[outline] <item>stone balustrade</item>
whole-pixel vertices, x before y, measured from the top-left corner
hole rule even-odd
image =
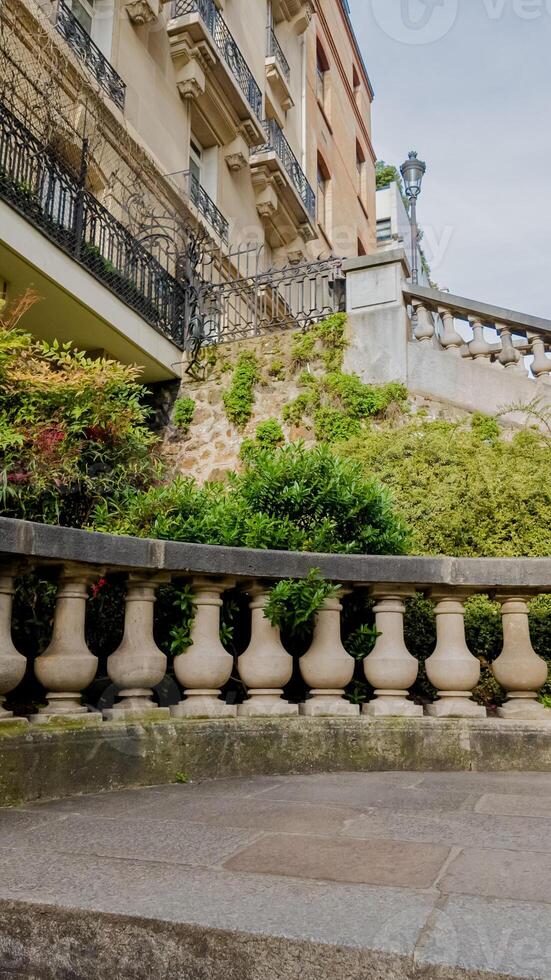
[[[477,303],[433,289],[405,284],[403,288],[404,297],[410,308],[413,338],[419,342],[435,346],[459,358],[484,363],[531,378],[540,384],[551,385],[551,321],[525,315],[485,304]]]
[[[435,701],[423,709],[430,718],[478,718],[487,712],[471,698],[480,676],[480,663],[465,644],[464,603],[471,594],[490,594],[501,603],[504,642],[502,652],[493,665],[494,676],[508,694],[500,713],[501,718],[547,722],[551,714],[538,700],[538,692],[547,680],[547,664],[533,649],[529,631],[528,600],[539,593],[551,593],[551,559],[510,560],[314,555],[226,548],[118,537],[0,518],[0,723],[15,720],[2,704],[24,677],[25,661],[11,639],[11,609],[18,576],[25,570],[47,566],[57,574],[57,594],[51,642],[33,664],[35,676],[44,689],[45,706],[27,719],[33,724],[47,724],[62,719],[98,726],[104,721],[175,718],[328,717],[360,717],[360,706],[347,700],[344,693],[354,674],[354,660],[341,643],[341,600],[328,598],[318,614],[310,648],[295,664],[264,612],[269,590],[277,579],[305,577],[313,567],[339,586],[343,595],[357,588],[368,589],[375,600],[376,643],[363,665],[364,676],[375,692],[361,710],[361,718],[421,716],[424,711],[408,694],[418,678],[418,663],[407,648],[404,638],[405,599],[420,591],[435,602],[438,644],[425,663],[426,674],[438,693]],[[89,584],[111,571],[126,573],[125,625],[122,642],[107,660],[107,672],[118,693],[115,705],[101,713],[83,703],[83,694],[96,676],[98,663],[86,643],[85,618]],[[182,689],[182,700],[170,708],[158,706],[154,693],[169,668],[166,655],[156,646],[153,629],[155,596],[159,586],[184,579],[191,583],[196,608],[188,651],[174,658],[174,674]],[[247,626],[251,642],[235,663],[220,641],[220,616],[224,591],[237,588],[248,596]],[[301,704],[291,703],[284,694],[295,668],[299,670],[308,693]],[[231,676],[239,678],[247,694],[240,705],[226,703],[220,695]]]

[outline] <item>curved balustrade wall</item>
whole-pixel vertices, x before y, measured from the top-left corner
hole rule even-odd
[[[538,692],[547,680],[547,664],[532,648],[528,616],[528,599],[540,593],[551,593],[551,559],[510,560],[320,555],[259,551],[127,538],[34,524],[2,518],[0,524],[1,595],[0,612],[0,706],[22,680],[22,658],[11,642],[10,611],[17,578],[25,568],[56,567],[59,584],[50,646],[34,661],[34,674],[44,690],[44,706],[29,719],[33,724],[62,719],[100,726],[103,715],[86,707],[81,697],[96,675],[98,663],[85,642],[85,614],[89,585],[108,571],[126,572],[125,636],[107,662],[107,672],[119,691],[115,705],[103,713],[108,720],[180,718],[279,717],[358,717],[361,709],[343,696],[354,672],[354,662],[341,643],[341,602],[327,599],[317,618],[312,644],[298,664],[309,693],[300,704],[290,703],[283,694],[294,667],[276,628],[270,625],[264,614],[267,592],[278,578],[304,578],[313,567],[347,591],[367,587],[376,600],[375,612],[378,637],[372,653],[364,661],[365,676],[375,693],[362,710],[363,717],[420,717],[424,710],[408,695],[417,677],[418,665],[404,642],[404,599],[420,591],[434,600],[437,623],[437,647],[426,663],[426,673],[439,695],[425,710],[430,718],[482,718],[487,712],[471,697],[480,677],[480,663],[466,646],[464,624],[464,601],[476,593],[492,594],[502,605],[504,649],[492,667],[496,678],[508,694],[500,713],[503,718],[541,722],[551,721],[551,713],[538,702]],[[158,706],[153,692],[167,673],[167,658],[154,642],[153,615],[157,588],[175,579],[192,582],[196,611],[189,650],[175,658],[175,674],[182,687],[181,702],[170,709]],[[220,613],[223,591],[237,587],[248,595],[247,625],[251,642],[236,664],[248,697],[239,705],[227,704],[220,695],[236,666],[220,642]],[[0,707],[1,720],[13,720],[6,708]]]

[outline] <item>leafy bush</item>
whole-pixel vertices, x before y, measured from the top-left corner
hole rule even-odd
[[[194,399],[190,397],[180,397],[175,401],[172,420],[174,425],[181,431],[183,435],[188,434],[195,412],[196,403]]]
[[[223,393],[223,402],[228,420],[240,429],[251,419],[254,400],[254,389],[260,377],[258,362],[254,353],[245,351],[238,358],[229,388]]]
[[[272,588],[265,610],[265,615],[272,625],[278,627],[285,633],[291,634],[299,639],[310,632],[315,617],[327,598],[335,598],[338,594],[341,587],[325,580],[318,569],[312,569],[306,578],[301,580],[281,580]]]
[[[408,538],[403,524],[395,518],[388,497],[377,482],[363,476],[359,465],[336,458],[326,446],[308,450],[298,443],[275,450],[260,449],[246,464],[242,474],[233,474],[227,484],[209,484],[201,488],[191,479],[180,478],[170,485],[139,493],[129,491],[122,500],[98,507],[93,522],[94,529],[117,533],[205,543],[308,551],[382,554],[401,553],[406,550]]]
[[[298,425],[306,418],[312,421],[316,438],[319,443],[335,444],[348,441],[361,433],[368,419],[384,417],[393,404],[402,412],[407,403],[407,390],[402,384],[394,383],[378,386],[364,384],[358,376],[337,370],[318,376],[303,371],[299,377],[299,383],[308,388],[283,409],[283,420]]]
[[[3,515],[50,523],[79,526],[86,522],[92,510],[99,502],[114,499],[130,487],[141,488],[151,483],[158,471],[154,451],[156,439],[147,427],[148,411],[143,402],[144,390],[136,381],[138,370],[104,358],[92,359],[68,344],[50,343],[33,338],[18,326],[22,315],[38,298],[29,292],[0,319],[0,399],[1,511]]]
[[[314,432],[317,442],[331,444],[347,441],[361,433],[361,424],[359,420],[338,409],[326,407],[321,407],[314,414]]]
[[[242,442],[240,450],[240,457],[242,460],[253,459],[257,451],[263,449],[274,450],[285,442],[285,435],[279,422],[275,419],[269,419],[260,423],[257,427],[254,439],[247,439]]]
[[[307,364],[319,362],[327,371],[341,371],[344,352],[346,347],[345,331],[346,313],[337,313],[318,323],[312,325],[302,333],[294,337],[291,348],[291,363],[294,368],[303,367]]]
[[[376,476],[391,491],[397,509],[412,532],[413,549],[416,554],[441,554],[470,557],[548,557],[551,551],[551,445],[539,432],[525,429],[508,438],[499,435],[494,420],[479,417],[471,427],[467,422],[421,421],[414,419],[399,426],[367,429],[339,450],[340,454],[361,463],[366,473]]]

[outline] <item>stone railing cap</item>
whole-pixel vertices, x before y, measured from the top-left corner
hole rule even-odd
[[[402,286],[405,297],[429,301],[432,308],[439,306],[448,307],[453,311],[466,317],[471,316],[478,316],[483,324],[495,324],[520,328],[522,332],[529,331],[548,336],[551,340],[551,321],[546,319],[516,312],[511,310],[476,301],[438,290],[422,286],[413,286],[407,282]]]
[[[386,583],[412,585],[422,589],[438,586],[460,587],[471,591],[527,592],[551,592],[551,559],[468,559],[444,557],[337,555],[287,552],[224,547],[119,536],[40,524],[0,517],[0,554],[6,558],[24,557],[32,562],[57,564],[72,561],[113,570],[144,570],[186,575],[196,574],[233,576],[238,579],[303,578],[315,567],[328,579],[345,584],[369,585]]]
[[[411,269],[409,260],[406,252],[403,247],[398,247],[394,249],[381,250],[372,254],[348,259],[343,262],[342,270],[345,274],[357,272],[374,267],[398,263],[401,263],[406,278],[411,275]]]

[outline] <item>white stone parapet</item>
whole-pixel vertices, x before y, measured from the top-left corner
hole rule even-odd
[[[111,572],[127,573],[124,637],[107,662],[108,675],[118,691],[115,705],[102,713],[108,721],[154,721],[169,718],[170,710],[158,692],[174,686],[173,675],[183,688],[181,703],[172,706],[172,716],[183,719],[267,717],[275,720],[300,715],[304,719],[341,716],[359,718],[359,708],[350,692],[350,682],[364,675],[372,690],[362,711],[362,724],[379,717],[482,718],[486,712],[473,695],[480,676],[480,663],[466,644],[463,602],[476,594],[491,595],[501,603],[504,641],[502,652],[491,667],[503,691],[502,718],[548,724],[551,713],[537,698],[548,677],[547,662],[533,650],[527,605],[531,597],[551,593],[551,559],[469,559],[295,554],[145,540],[50,527],[0,517],[0,624],[3,634],[0,649],[0,721],[19,723],[9,710],[18,704],[12,694],[23,678],[27,662],[11,639],[12,599],[23,567],[58,567],[58,591],[51,642],[33,663],[34,675],[44,689],[45,705],[29,717],[35,725],[59,722],[101,724],[102,715],[86,695],[97,674],[98,662],[86,644],[85,625],[89,583]],[[294,660],[265,614],[270,587],[280,579],[303,579],[314,565],[345,594],[359,587],[373,595],[377,636],[374,649],[357,668],[341,637],[342,602],[330,597],[318,611],[310,649]],[[191,582],[194,608],[190,647],[170,660],[156,645],[153,630],[153,613],[157,589],[173,580]],[[405,600],[417,593],[434,601],[437,627],[437,648],[420,651],[428,679],[438,691],[433,703],[412,694],[420,667],[404,639]],[[220,631],[224,592],[238,588],[250,601],[241,614],[240,633],[251,637],[247,649],[237,658],[223,646]],[[223,695],[232,688],[231,704]]]
[[[468,299],[437,289],[411,284],[406,254],[402,248],[345,261],[343,265],[346,281],[348,325],[345,369],[357,374],[368,385],[400,381],[413,394],[468,411],[501,416],[509,423],[524,421],[522,414],[506,407],[527,405],[537,399],[544,409],[551,408],[551,321]]]

